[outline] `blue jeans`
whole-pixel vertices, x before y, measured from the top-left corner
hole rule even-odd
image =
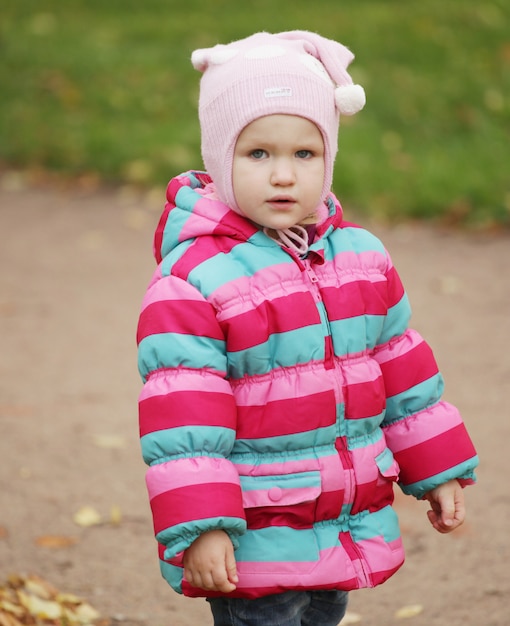
[[[346,591],[291,591],[255,599],[249,599],[222,597],[208,599],[214,618],[214,626],[337,626],[346,612],[348,596]]]

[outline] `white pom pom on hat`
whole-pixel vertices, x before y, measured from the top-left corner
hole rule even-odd
[[[360,111],[365,106],[366,100],[365,91],[361,85],[354,84],[350,85],[345,85],[336,87],[335,92],[335,102],[338,109],[341,114],[349,116],[353,115]]]

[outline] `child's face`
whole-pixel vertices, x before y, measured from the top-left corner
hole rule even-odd
[[[320,204],[324,178],[324,143],[321,133],[315,124],[304,118],[291,115],[271,115],[259,118],[245,127],[238,137],[233,157],[233,188],[237,204],[243,215],[259,225],[274,229],[285,229],[300,223],[311,223],[316,221],[315,211]]]

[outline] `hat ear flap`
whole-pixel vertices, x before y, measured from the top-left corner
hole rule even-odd
[[[338,110],[341,114],[349,116],[358,112],[365,106],[366,100],[365,92],[362,86],[354,84],[339,86],[335,89],[335,102]]]

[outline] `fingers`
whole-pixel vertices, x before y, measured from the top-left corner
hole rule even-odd
[[[428,518],[435,530],[443,534],[449,533],[454,529],[454,525],[452,519],[447,519],[443,520],[442,516],[437,514],[434,510],[429,510],[427,513]]]
[[[193,572],[185,568],[184,573],[184,577],[191,586],[200,588],[209,591],[219,591],[225,593],[231,593],[237,586],[228,579],[226,570],[220,571],[216,571],[216,570],[203,572],[197,571]]]
[[[217,530],[205,533],[195,540],[191,546],[185,551],[183,559],[185,580],[191,585],[209,591],[219,591],[223,593],[229,593],[235,590],[238,580],[236,564],[232,542],[225,532]]]
[[[430,522],[436,531],[445,534],[451,532],[460,526],[463,522],[463,520],[452,519],[450,518],[444,520],[442,516],[438,516],[434,511],[428,511],[427,514]]]
[[[234,584],[234,588],[238,581],[237,568],[235,558],[233,552],[227,554],[226,561],[226,570],[228,579],[230,583]]]
[[[456,481],[451,481],[431,492],[427,497],[431,505],[431,509],[427,513],[429,521],[436,530],[441,533],[448,533],[456,529],[464,522],[465,516],[465,511],[463,491]]]

